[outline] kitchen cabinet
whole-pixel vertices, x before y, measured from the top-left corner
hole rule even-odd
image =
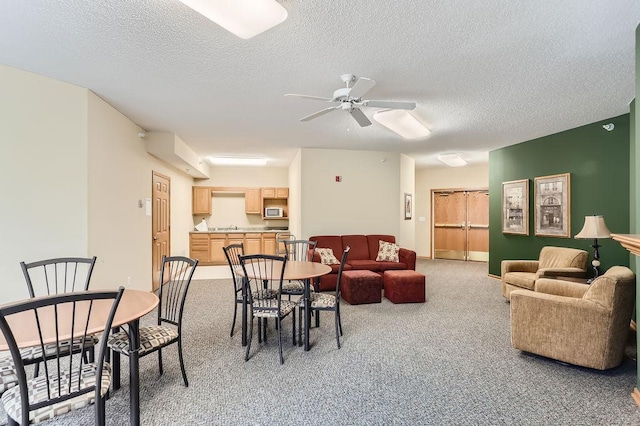
[[[289,188],[261,188],[262,199],[262,203],[261,210],[263,220],[267,220],[288,219],[288,202]],[[283,218],[268,218],[264,216],[265,208],[269,207],[273,207],[282,208],[283,212]]]
[[[261,188],[247,188],[245,191],[245,214],[262,214],[261,201]]]
[[[210,264],[226,264],[227,262],[226,257],[224,253],[223,247],[227,245],[226,241],[227,237],[227,234],[210,234],[210,256],[209,260]]]
[[[275,199],[287,199],[289,195],[289,188],[282,187],[280,188],[262,188],[262,198]]]
[[[244,234],[240,233],[230,233],[232,234],[227,234],[226,243],[225,245],[237,244],[241,244],[244,243]],[[225,259],[226,261],[226,256]]]
[[[278,199],[287,199],[289,195],[289,188],[275,188],[275,198]]]
[[[244,244],[244,248],[245,254],[269,254],[273,255],[277,254],[276,239],[276,233],[268,232],[262,232],[244,233],[240,232],[226,233],[203,232],[201,233],[194,232],[190,234],[190,257],[200,260],[199,264],[204,266],[211,265],[227,265],[227,260],[223,248],[231,244]]]
[[[192,215],[211,215],[211,206],[212,202],[211,197],[212,192],[210,187],[205,187],[194,186],[192,189]]]
[[[272,233],[262,233],[262,252],[265,254],[275,255],[277,253],[276,246],[276,235]]]
[[[190,257],[193,259],[198,259],[201,263],[204,262],[208,263],[210,257],[209,252],[210,248],[209,241],[210,241],[209,234],[190,234]]]
[[[244,235],[244,246],[245,254],[258,254],[262,252],[262,235],[259,233],[248,233]]]

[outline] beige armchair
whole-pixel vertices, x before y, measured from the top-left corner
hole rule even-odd
[[[538,260],[505,260],[501,261],[502,295],[509,300],[509,295],[511,291],[521,289],[535,290],[535,284],[538,279],[542,277],[554,277],[561,276],[581,278],[586,277],[587,269],[588,252],[578,249],[562,247],[546,246],[541,249]]]
[[[635,286],[636,276],[629,268],[615,265],[589,285],[551,279],[540,279],[536,284],[536,291],[520,290],[511,292],[511,340],[514,348],[577,365],[602,370],[618,366],[622,360],[635,301]]]

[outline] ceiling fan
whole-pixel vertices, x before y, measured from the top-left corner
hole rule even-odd
[[[320,110],[299,120],[305,122],[335,110],[343,110],[348,111],[361,127],[368,126],[372,124],[360,108],[368,107],[394,109],[413,110],[417,105],[413,102],[407,102],[376,100],[368,100],[362,99],[363,95],[376,85],[374,80],[365,77],[361,77],[356,81],[354,74],[344,74],[340,76],[346,87],[334,90],[332,98],[295,94],[285,94],[285,96],[290,96],[336,103],[339,104]]]

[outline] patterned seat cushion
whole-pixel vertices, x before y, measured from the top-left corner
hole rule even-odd
[[[52,399],[69,394],[69,386],[71,382],[71,393],[79,390],[88,388],[96,384],[96,365],[91,363],[84,365],[81,372],[76,369],[71,373],[62,371],[58,380],[57,373],[51,373],[49,387]],[[37,409],[30,412],[29,417],[32,424],[47,420],[70,411],[83,408],[95,402],[95,392],[89,392],[64,401]],[[13,387],[5,392],[1,398],[5,410],[9,416],[20,423],[22,414],[21,399],[19,387]],[[47,379],[42,375],[28,380],[27,385],[29,401],[33,404],[47,400]],[[105,395],[109,388],[111,380],[111,366],[105,362],[102,374],[100,388],[101,396]],[[60,382],[60,389],[57,388]]]
[[[170,327],[160,326],[152,326],[150,327],[141,327],[139,331],[140,344],[139,357],[143,355],[178,339],[178,333],[176,329]],[[122,353],[128,355],[130,354],[129,339],[126,332],[122,331],[110,335],[107,344],[111,349]]]
[[[9,356],[0,356],[0,394],[11,388],[17,384],[18,380],[15,370],[15,367],[12,358]]]
[[[283,281],[282,286],[283,293],[302,294],[304,291],[304,282],[297,280],[286,280],[288,281]]]
[[[34,346],[31,347],[20,349],[20,353],[23,361],[26,364],[37,362],[43,359],[42,350],[42,346]],[[87,349],[97,344],[99,339],[95,336],[87,336],[85,339],[79,338],[73,340],[72,352],[76,353],[83,349],[83,339],[84,341],[84,348]],[[56,357],[56,351],[58,346],[55,342],[44,345],[44,348],[47,358]],[[64,356],[69,355],[70,351],[69,341],[61,341],[59,344],[59,353]]]
[[[335,295],[331,294],[323,293],[311,293],[311,297],[310,299],[312,308],[332,308],[336,306],[336,300]]]
[[[261,290],[258,292],[252,292],[252,296],[254,300],[259,299],[270,299],[277,298],[278,294],[278,291],[273,289],[264,289],[266,290]]]
[[[278,317],[277,309],[278,305],[278,299],[261,299],[259,300],[254,300],[253,305],[253,312],[254,316],[259,317],[263,317],[274,318]],[[280,310],[281,312],[280,316],[283,317],[288,314],[296,308],[297,304],[296,302],[287,300],[281,300]]]

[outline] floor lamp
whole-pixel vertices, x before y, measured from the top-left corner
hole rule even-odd
[[[599,268],[600,265],[598,248],[601,246],[598,243],[598,238],[610,238],[611,232],[606,225],[602,215],[594,215],[590,216],[585,216],[585,221],[582,230],[573,238],[580,239],[593,239],[593,243],[592,246],[594,250],[593,259],[591,263],[594,275],[593,278],[588,281],[589,283],[599,276],[600,273]]]

